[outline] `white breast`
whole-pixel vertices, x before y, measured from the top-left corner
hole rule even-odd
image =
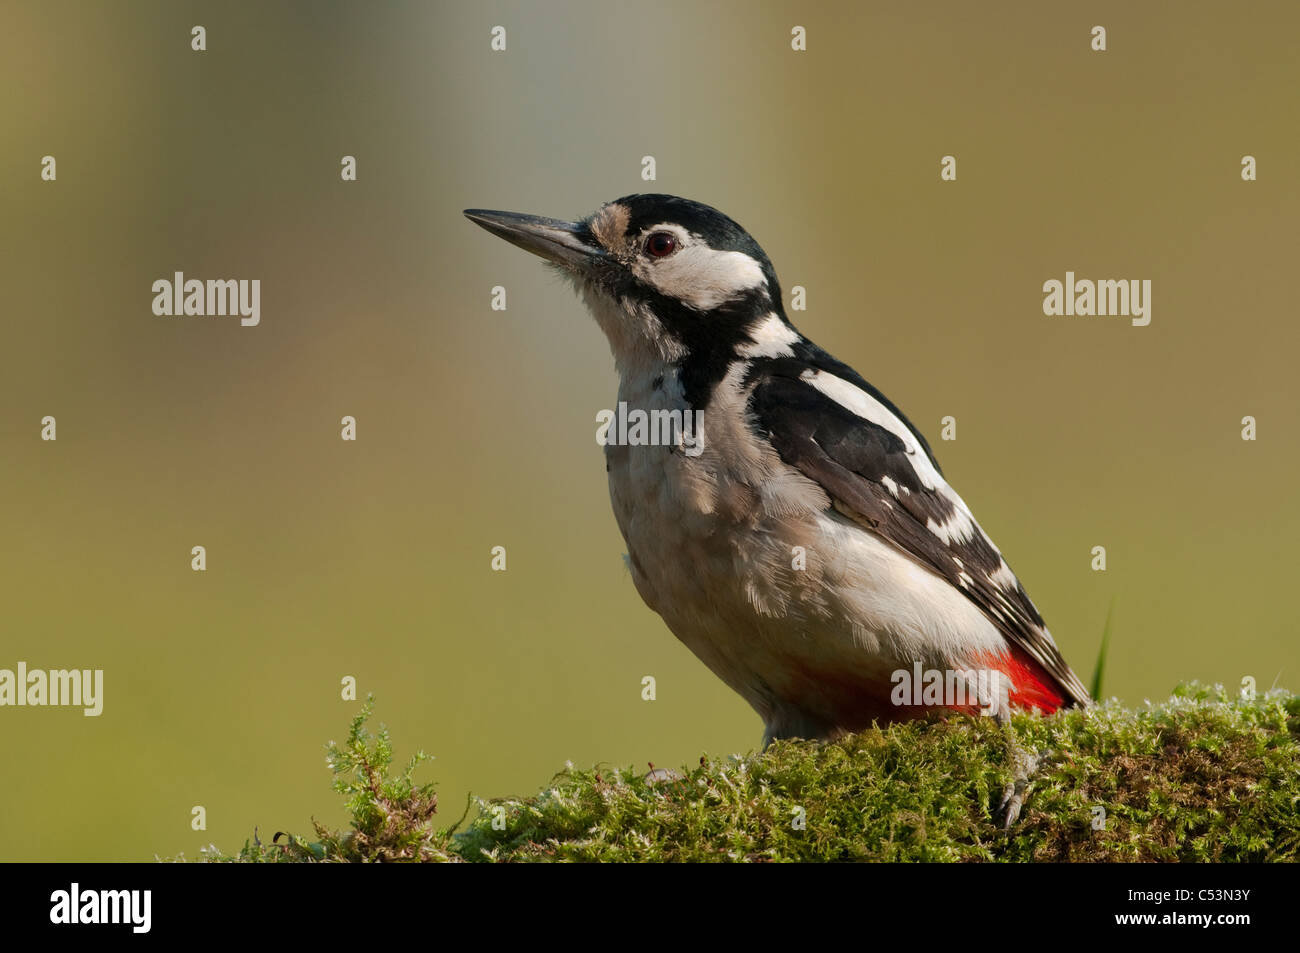
[[[785,463],[744,425],[743,361],[736,364],[703,417],[704,449],[696,458],[661,446],[606,446],[611,502],[628,548],[628,563],[638,592],[685,645],[757,710],[772,734],[822,735],[862,714],[843,711],[888,682],[889,673],[919,661],[934,668],[979,652],[1001,652],[1005,644],[993,624],[960,592],[880,539],[834,512],[822,490]],[[618,397],[632,408],[680,410],[685,406],[673,368],[662,366],[623,382]],[[794,568],[802,546],[804,569]]]

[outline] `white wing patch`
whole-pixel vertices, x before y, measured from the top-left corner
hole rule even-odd
[[[972,538],[974,531],[973,522],[969,514],[961,509],[957,509],[944,523],[939,524],[932,518],[927,520],[927,529],[942,540],[947,545],[951,545],[955,542],[960,543],[968,542]]]
[[[1002,560],[997,570],[993,572],[990,576],[991,581],[1002,589],[1010,591],[1016,589],[1019,585],[1019,581],[1006,562]]]

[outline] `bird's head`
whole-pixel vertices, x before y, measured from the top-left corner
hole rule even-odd
[[[619,370],[625,374],[663,363],[706,362],[717,366],[738,357],[782,353],[799,337],[784,315],[779,284],[770,261],[756,241],[732,219],[712,207],[678,197],[660,194],[636,194],[611,201],[581,221],[570,222],[517,213],[472,209],[465,216],[490,232],[545,259],[572,278],[608,338]]]

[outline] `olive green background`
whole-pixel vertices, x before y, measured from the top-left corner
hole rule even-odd
[[[233,851],[250,835],[344,820],[322,756],[358,706],[338,697],[343,675],[375,695],[404,755],[427,748],[449,822],[472,792],[487,796],[536,790],[565,762],[672,765],[756,746],[759,719],[680,645],[634,593],[609,505],[593,417],[615,399],[608,347],[569,289],[535,260],[462,219],[470,205],[575,217],[629,191],[669,191],[717,205],[747,227],[771,255],[784,285],[809,289],[797,326],[888,393],[930,438],[949,477],[1015,567],[1075,669],[1089,679],[1111,598],[1116,618],[1107,689],[1134,705],[1186,679],[1300,686],[1294,609],[1299,528],[1295,301],[1300,7],[1292,3],[855,4],[683,3],[3,3],[0,48],[4,134],[0,158],[0,667],[104,668],[105,711],[0,708],[0,858],[140,860],[215,844]],[[1082,277],[1152,279],[1153,322],[1043,316],[1041,284],[1070,270]],[[180,270],[189,277],[262,279],[262,322],[153,316],[151,282]],[[358,157],[359,181],[340,181],[340,156]],[[343,414],[359,419],[357,443],[338,439]],[[1258,157],[1259,182],[1240,180],[1242,155]],[[1092,25],[1108,27],[1109,51],[1090,51]],[[808,52],[790,51],[792,25],[808,28]],[[944,154],[958,157],[958,181],[939,181]],[[494,545],[508,547],[508,572],[489,571]],[[958,440],[938,441],[942,416],[957,417]],[[45,414],[58,418],[58,442],[38,439]],[[208,571],[190,571],[192,546],[207,546]],[[192,25],[207,27],[207,52],[190,51]],[[641,182],[641,156],[656,156],[658,181]],[[507,311],[489,309],[492,285],[508,288]],[[57,157],[58,181],[40,181],[43,155]],[[507,27],[507,52],[488,49],[495,24]],[[1245,414],[1258,418],[1259,440],[1239,439]],[[1094,545],[1108,548],[1107,572],[1090,571]],[[640,700],[642,676],[658,678],[658,700]],[[190,830],[191,806],[207,808],[208,830]]]

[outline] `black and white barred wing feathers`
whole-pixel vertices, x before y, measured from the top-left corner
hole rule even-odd
[[[1016,576],[941,473],[925,441],[891,403],[853,371],[818,350],[810,358],[756,359],[748,375],[753,387],[748,406],[757,426],[783,460],[822,488],[839,512],[934,572],[971,600],[1010,642],[1037,663],[1053,679],[1066,704],[1088,705],[1089,693],[1062,656]]]

